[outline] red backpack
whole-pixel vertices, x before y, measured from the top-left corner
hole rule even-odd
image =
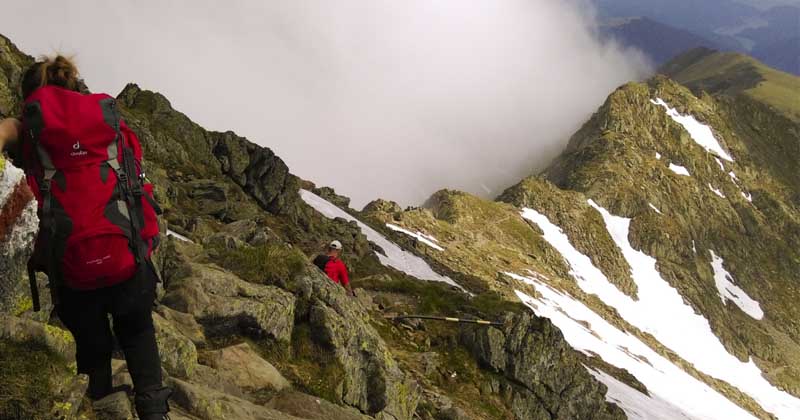
[[[121,118],[114,98],[104,94],[83,94],[54,86],[46,86],[37,90],[26,99],[23,114],[23,138],[21,151],[28,182],[39,203],[40,230],[28,272],[46,271],[53,290],[62,283],[73,289],[88,290],[111,286],[133,277],[150,262],[150,255],[157,245],[159,231],[157,217],[160,210],[154,200],[152,184],[146,183],[141,165],[142,153],[138,139]]]

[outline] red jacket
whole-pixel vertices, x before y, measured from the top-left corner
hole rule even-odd
[[[338,258],[330,258],[324,269],[325,272],[332,281],[338,284],[341,284],[346,287],[349,283],[349,278],[347,268],[345,264]]]

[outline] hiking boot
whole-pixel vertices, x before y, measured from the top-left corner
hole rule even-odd
[[[133,414],[131,404],[125,391],[118,391],[110,394],[92,403],[92,407],[96,420],[129,420],[134,418]]]
[[[167,387],[162,387],[136,394],[135,401],[136,410],[140,420],[165,420],[169,418],[167,414],[170,411],[169,408],[168,400],[172,393],[172,389]]]

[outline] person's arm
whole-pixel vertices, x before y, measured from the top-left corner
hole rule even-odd
[[[356,296],[350,284],[350,282],[348,272],[346,265],[342,262],[340,260],[341,280],[341,281],[344,286],[350,295]]]
[[[11,144],[17,140],[21,126],[21,122],[14,118],[7,118],[0,120],[0,150],[2,150],[7,144]]]

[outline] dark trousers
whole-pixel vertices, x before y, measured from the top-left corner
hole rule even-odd
[[[156,278],[148,266],[143,273],[114,286],[90,291],[81,291],[62,287],[59,293],[60,300],[56,308],[58,316],[72,334],[76,343],[77,372],[86,374],[90,377],[89,396],[93,399],[99,399],[112,392],[111,360],[114,343],[109,317],[113,319],[113,333],[123,350],[136,394],[161,387],[162,381],[160,361],[151,311],[154,303]]]

